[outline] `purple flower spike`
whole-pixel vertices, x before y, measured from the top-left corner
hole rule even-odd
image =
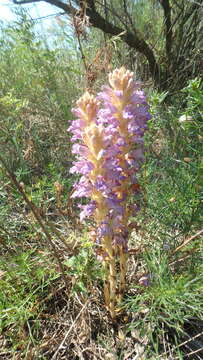
[[[109,76],[109,86],[104,86],[99,94],[95,97],[87,92],[78,100],[73,112],[76,117],[69,128],[73,135],[71,140],[76,141],[72,148],[72,152],[77,158],[69,172],[78,173],[82,175],[81,179],[74,187],[73,198],[78,197],[90,198],[90,204],[80,206],[81,210],[80,217],[81,221],[88,217],[92,217],[95,222],[95,236],[101,247],[104,246],[103,240],[108,238],[117,255],[116,247],[122,248],[126,253],[129,234],[127,230],[129,226],[129,216],[135,216],[139,209],[138,205],[129,205],[129,199],[141,190],[137,181],[137,174],[144,160],[144,134],[147,129],[147,122],[151,117],[145,95],[139,83],[133,79],[133,73],[123,67],[113,71]],[[108,248],[101,250],[108,254]]]
[[[133,80],[133,73],[123,67],[113,71],[109,76],[109,86],[104,86],[96,98],[87,92],[78,100],[73,112],[76,117],[69,128],[72,134],[71,141],[75,142],[72,148],[72,152],[76,158],[69,172],[83,175],[74,187],[72,198],[89,198],[90,202],[86,205],[80,205],[80,220],[91,218],[95,225],[91,232],[91,238],[94,242],[98,257],[105,263],[106,279],[105,298],[112,317],[115,317],[115,306],[117,295],[120,299],[125,289],[125,278],[127,266],[128,239],[133,227],[130,218],[135,217],[140,208],[137,204],[133,204],[133,200],[141,190],[137,180],[138,172],[144,160],[144,134],[147,129],[147,122],[151,117],[145,95],[139,83]],[[118,269],[114,257],[119,258],[120,278],[117,273]]]

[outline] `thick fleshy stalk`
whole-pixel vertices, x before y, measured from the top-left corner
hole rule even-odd
[[[101,124],[97,124],[96,120],[98,112],[98,100],[88,93],[85,93],[77,103],[78,108],[75,112],[80,118],[74,122],[71,129],[81,142],[74,145],[73,148],[73,152],[79,155],[78,161],[73,167],[71,171],[73,172],[78,171],[85,175],[76,186],[73,196],[83,196],[85,195],[91,198],[91,207],[90,204],[85,206],[81,214],[81,219],[94,213],[94,217],[97,229],[101,228],[103,223],[103,229],[101,230],[102,244],[102,257],[106,273],[105,290],[105,300],[112,317],[115,317],[116,280],[115,267],[116,267],[112,241],[112,234],[108,230],[108,223],[104,221],[108,216],[110,209],[106,197],[103,192],[111,192],[107,182],[108,175],[104,165],[108,155],[108,150],[110,143],[105,134],[105,127]],[[103,235],[106,230],[106,234],[104,237]]]
[[[123,199],[120,204],[123,208],[123,213],[120,219],[120,229],[117,229],[120,240],[121,241],[116,244],[119,249],[120,261],[120,273],[119,296],[120,301],[125,290],[125,280],[127,267],[126,264],[127,260],[126,247],[127,236],[126,231],[128,227],[129,217],[132,213],[129,207],[129,199],[132,195],[136,184],[135,179],[135,175],[139,168],[141,162],[144,158],[143,151],[143,136],[146,129],[146,123],[150,116],[148,112],[148,108],[144,94],[139,88],[139,85],[133,79],[133,73],[123,67],[120,69],[116,69],[113,73],[109,75],[109,82],[111,87],[106,87],[99,97],[103,101],[103,105],[108,112],[108,117],[115,120],[113,121],[117,123],[117,134],[114,138],[115,143],[120,146],[120,153],[118,156],[118,162],[122,171],[123,179],[118,186],[114,189],[116,194],[119,199]]]

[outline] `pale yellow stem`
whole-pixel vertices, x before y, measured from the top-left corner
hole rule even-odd
[[[123,295],[125,291],[126,285],[126,281],[127,263],[127,254],[124,252],[122,247],[120,247],[120,277],[119,290],[118,301],[121,302],[123,297]]]
[[[115,258],[113,253],[112,240],[112,239],[113,238],[105,236],[107,237],[104,237],[104,242],[103,247],[104,249],[107,253],[109,257],[109,259],[107,260],[109,264],[109,267],[108,272],[106,276],[107,282],[109,285],[109,304],[107,304],[107,308],[108,307],[112,318],[115,318],[116,295],[116,267]]]

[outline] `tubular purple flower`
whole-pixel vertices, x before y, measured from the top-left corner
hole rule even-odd
[[[72,147],[72,152],[73,154],[77,154],[81,156],[86,156],[87,158],[88,154],[88,147],[80,144],[79,143],[75,143]]]
[[[105,236],[112,236],[113,234],[113,230],[109,223],[108,218],[105,222],[105,219],[100,225],[97,230],[97,234],[98,238],[102,239]]]
[[[80,205],[80,207],[82,210],[80,213],[80,221],[83,221],[85,217],[86,218],[92,216],[94,214],[96,207],[96,203],[95,201],[91,201],[89,204],[85,205]]]
[[[84,177],[82,177],[79,182],[74,185],[74,191],[72,195],[71,194],[71,198],[80,197],[90,197],[92,192],[92,186],[90,182]]]
[[[83,175],[87,175],[88,174],[93,170],[94,166],[92,163],[87,161],[88,160],[81,159],[80,161],[80,159],[73,164],[75,165],[70,168],[70,173],[79,173]]]

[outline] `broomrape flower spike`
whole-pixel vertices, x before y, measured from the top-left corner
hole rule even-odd
[[[144,92],[140,88],[140,84],[133,79],[133,73],[122,67],[114,70],[109,76],[109,86],[104,86],[101,92],[96,97],[86,92],[77,102],[73,112],[77,118],[69,128],[73,135],[72,139],[74,143],[72,151],[76,156],[76,160],[70,172],[82,174],[80,179],[74,186],[72,197],[84,197],[91,200],[87,205],[80,205],[81,209],[80,217],[81,221],[89,217],[93,218],[95,225],[91,230],[90,235],[97,246],[97,254],[102,261],[105,269],[105,278],[104,292],[106,305],[113,319],[116,314],[116,307],[121,300],[125,290],[127,265],[129,229],[132,228],[129,218],[136,215],[138,208],[137,204],[132,204],[133,194],[139,191],[139,185],[137,181],[137,174],[144,159],[143,137],[147,127],[147,122],[151,117],[148,111],[149,109]]]

